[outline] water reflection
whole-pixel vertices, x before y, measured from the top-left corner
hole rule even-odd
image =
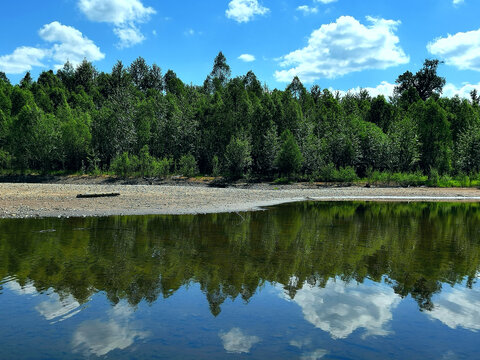
[[[265,357],[277,339],[267,331],[256,331],[257,320],[221,322],[240,308],[265,297],[261,289],[272,289],[272,301],[287,303],[296,309],[299,318],[314,334],[294,327],[280,336],[289,353],[286,358],[318,359],[334,355],[333,343],[360,339],[366,343],[394,338],[395,312],[400,311],[402,299],[414,299],[415,314],[449,330],[459,328],[472,332],[480,330],[480,290],[476,284],[480,261],[480,204],[299,203],[276,207],[267,211],[242,214],[242,222],[236,214],[216,214],[193,216],[157,216],[72,219],[0,220],[0,283],[5,291],[0,294],[0,301],[14,294],[36,299],[33,308],[51,326],[70,326],[69,342],[79,356],[117,356],[120,350],[131,349],[135,343],[156,341],[168,346],[188,346],[182,332],[173,340],[167,330],[139,325],[135,310],[144,304],[165,304],[179,294],[188,298],[184,290],[194,286],[208,306],[208,319],[198,320],[197,329],[202,329],[206,321],[219,321],[206,327],[214,350],[210,355],[219,353]],[[98,294],[107,301],[109,309],[105,315],[89,317],[84,314]],[[186,329],[202,315],[199,309],[190,320],[188,310],[176,317],[164,318],[167,324],[178,320],[180,329]],[[436,358],[457,356],[459,349],[437,351]],[[171,303],[169,311],[176,311],[178,303]],[[191,344],[199,345],[191,334]],[[264,311],[276,312],[267,306]]]
[[[306,284],[296,294],[294,300],[302,309],[304,318],[316,327],[328,332],[335,339],[346,338],[356,330],[365,329],[364,337],[373,335],[384,336],[389,334],[388,324],[392,319],[392,311],[399,303],[401,299],[391,288],[380,284],[363,284],[347,283],[339,279],[329,280],[323,288]]]
[[[473,331],[477,331],[480,330],[480,290],[464,289],[452,289],[439,295],[437,299],[434,302],[434,309],[427,314],[433,319],[437,319],[452,329],[459,327]]]
[[[233,328],[227,332],[221,332],[219,335],[222,341],[225,350],[230,353],[249,353],[252,346],[257,343],[261,341],[260,337],[248,335],[238,328]]]
[[[112,308],[108,313],[108,320],[104,321],[98,320],[88,321],[82,322],[73,335],[72,344],[75,352],[81,352],[88,356],[92,355],[103,356],[114,350],[118,349],[122,350],[127,348],[132,345],[135,341],[147,338],[149,333],[138,329],[130,320],[134,312],[130,306],[124,303],[119,303]]]

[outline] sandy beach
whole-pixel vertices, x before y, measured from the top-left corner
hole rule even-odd
[[[124,215],[171,214],[190,214],[247,211],[283,203],[301,201],[357,201],[480,201],[480,190],[471,188],[453,188],[445,189],[420,187],[416,188],[346,187],[319,187],[295,185],[279,186],[259,184],[242,188],[237,187],[225,188],[215,188],[203,186],[181,185],[111,185],[89,184],[44,184],[0,183],[0,218],[55,217],[72,217]],[[100,193],[120,193],[118,197],[93,198],[81,199],[75,197],[79,194],[98,194]]]

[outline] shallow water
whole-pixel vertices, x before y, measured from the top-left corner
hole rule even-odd
[[[480,288],[478,284],[480,259],[480,205],[439,203],[316,203],[283,204],[261,212],[183,216],[152,216],[64,219],[0,220],[0,359],[76,359],[100,357],[110,359],[229,359],[246,358],[265,359],[469,359],[477,357],[480,325]]]

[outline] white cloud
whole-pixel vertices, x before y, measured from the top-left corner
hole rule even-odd
[[[320,78],[333,78],[354,72],[370,69],[382,69],[410,62],[409,58],[398,44],[400,40],[395,34],[399,21],[372,18],[366,17],[371,24],[367,27],[351,16],[342,16],[333,23],[323,25],[311,34],[307,46],[281,57],[280,65],[288,69],[275,71],[276,81],[289,82],[297,75],[305,83],[310,83]]]
[[[304,15],[306,15],[318,13],[318,9],[315,7],[311,7],[307,5],[301,5],[296,8],[297,11],[299,11],[303,12]]]
[[[356,330],[362,328],[366,330],[365,336],[375,335],[380,336],[386,336],[391,332],[385,328],[392,319],[392,310],[400,303],[400,297],[389,287],[379,284],[349,284],[337,279],[328,282],[325,288],[315,287],[306,284],[297,292],[293,301],[299,305],[302,309],[305,319],[316,327],[324,331],[329,332],[332,338],[337,339],[346,338]]]
[[[432,54],[443,58],[448,65],[454,66],[462,70],[471,70],[480,71],[480,29],[472,31],[455,33],[455,35],[449,35],[446,37],[437,39],[427,45],[427,50]]]
[[[453,0],[453,5],[457,6],[465,2],[463,1],[465,0]]]
[[[476,84],[465,83],[458,87],[451,83],[447,83],[444,87],[443,89],[442,96],[448,97],[452,97],[456,95],[457,95],[461,98],[470,99],[470,93],[472,90],[476,89],[479,94],[480,92],[480,83]]]
[[[54,43],[54,44],[50,51],[52,59],[59,62],[58,66],[61,66],[68,60],[75,65],[80,63],[84,58],[90,61],[95,61],[103,59],[106,56],[101,52],[99,47],[95,45],[93,41],[84,36],[80,31],[72,27],[63,25],[56,21],[49,24],[45,25],[39,30],[39,34],[42,39],[48,42]]]
[[[14,50],[12,54],[0,56],[0,70],[8,74],[20,74],[24,72],[32,70],[33,67],[41,67],[46,66],[40,61],[49,55],[48,50],[31,47],[22,46]]]
[[[375,87],[358,87],[350,89],[346,91],[338,90],[341,96],[345,96],[348,93],[358,93],[362,90],[367,90],[371,97],[375,97],[379,95],[383,95],[387,99],[393,95],[393,91],[396,85],[383,80],[380,84]],[[332,88],[329,88],[329,91],[333,93],[338,91]]]
[[[143,41],[145,37],[140,31],[136,24],[145,22],[149,20],[151,15],[157,12],[151,7],[145,7],[140,0],[79,0],[78,3],[79,8],[87,17],[90,21],[109,23],[114,25],[114,32],[120,40],[118,47],[121,48],[130,47]]]
[[[114,28],[114,32],[120,40],[120,41],[117,45],[118,48],[127,48],[142,42],[145,40],[145,36],[140,32],[138,28],[132,25],[133,26],[122,27],[118,27]]]
[[[256,60],[255,56],[250,54],[243,54],[238,57],[238,59],[239,59],[245,62],[252,62]]]
[[[223,333],[218,334],[222,340],[224,348],[227,352],[232,353],[248,353],[253,345],[261,341],[257,336],[251,336],[244,334],[242,330],[238,328],[232,328],[229,332]]]
[[[460,327],[475,332],[480,330],[480,290],[462,289],[454,289],[450,292],[442,292],[439,296],[437,300],[434,300],[435,307],[432,311],[427,313],[432,319],[436,319],[453,329]]]
[[[96,22],[101,22],[112,23],[116,25],[120,25],[131,22],[144,22],[149,20],[150,16],[156,13],[156,12],[153,8],[144,6],[141,1],[137,0],[79,0],[78,5],[81,11],[86,15],[89,20]]]
[[[106,55],[101,52],[99,47],[95,45],[93,41],[84,36],[80,31],[72,27],[63,25],[55,20],[54,22],[44,25],[39,31],[39,36],[48,43],[54,43],[49,47],[32,47],[22,46],[14,50],[12,54],[0,56],[0,70],[8,74],[18,74],[32,70],[33,67],[49,67],[43,62],[48,61],[54,61],[58,63],[53,66],[58,69],[68,60],[74,65],[78,64],[85,58],[90,61],[95,61],[103,59]]]
[[[327,4],[332,3],[338,1],[336,0],[315,0],[315,2],[319,2],[325,4]]]
[[[226,13],[227,18],[232,19],[240,23],[250,21],[256,15],[264,15],[268,13],[269,9],[259,4],[258,0],[232,0],[229,4]]]
[[[136,339],[143,339],[150,335],[146,332],[140,331],[131,324],[129,320],[133,312],[129,306],[121,303],[116,305],[113,309],[109,311],[109,320],[105,322],[98,320],[90,321],[86,321],[81,324],[74,333],[72,342],[75,352],[82,352],[87,356],[95,355],[96,356],[103,356],[116,349],[124,349],[132,345]]]

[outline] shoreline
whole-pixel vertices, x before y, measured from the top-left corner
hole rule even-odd
[[[244,188],[238,187],[217,188],[191,185],[113,185],[56,183],[50,184],[14,183],[0,183],[0,218],[94,217],[122,215],[176,215],[251,211],[290,202],[313,201],[367,201],[392,202],[480,202],[480,190],[473,188],[436,188],[416,187],[404,188],[382,187],[303,187],[299,184],[278,186],[266,184],[257,184]],[[108,193],[120,193],[120,196],[112,198],[100,198],[76,199],[77,194]]]

